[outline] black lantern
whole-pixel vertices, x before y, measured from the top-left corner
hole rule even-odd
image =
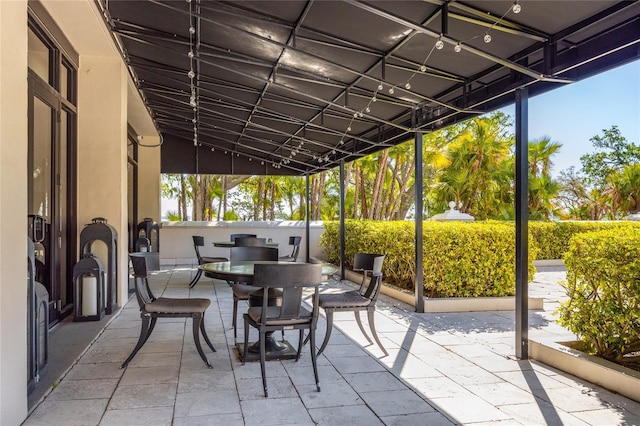
[[[80,258],[82,259],[84,255],[90,253],[97,256],[99,253],[103,265],[106,265],[105,276],[106,290],[103,294],[103,299],[106,306],[106,314],[111,314],[118,309],[117,298],[118,269],[117,268],[117,233],[114,227],[108,224],[105,218],[98,217],[93,219],[91,224],[86,225],[80,234]],[[106,246],[106,253],[103,254],[98,246],[93,243],[100,241]]]
[[[159,253],[159,224],[151,218],[144,218],[142,222],[137,225],[137,238],[148,238],[151,244],[149,251],[152,252]]]
[[[105,273],[103,265],[100,259],[90,253],[86,253],[82,258],[73,268],[73,275],[75,306],[74,312],[75,314],[74,321],[96,321],[103,318],[106,310],[106,300],[103,298],[107,287],[105,279]]]
[[[138,224],[137,229],[136,252],[146,252],[147,266],[149,271],[160,270],[159,249],[159,225],[151,218],[145,218],[142,222]]]

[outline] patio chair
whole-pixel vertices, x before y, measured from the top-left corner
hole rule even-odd
[[[248,237],[237,237],[234,241],[236,247],[267,247],[267,242],[266,238]]]
[[[235,242],[236,239],[239,238],[255,238],[258,236],[255,234],[231,234],[230,237],[230,241]]]
[[[290,264],[255,264],[253,285],[263,289],[261,304],[249,308],[248,312],[243,315],[244,323],[244,343],[243,366],[247,358],[249,343],[249,326],[253,327],[259,330],[259,349],[264,396],[268,398],[268,393],[265,370],[267,334],[277,330],[294,329],[299,330],[299,336],[296,362],[300,358],[304,337],[304,330],[308,330],[311,342],[311,357],[317,391],[320,389],[315,350],[315,331],[317,326],[318,310],[318,286],[322,284],[321,265],[317,264],[297,263]],[[282,303],[278,306],[270,306],[268,292],[273,289],[278,289],[282,291]],[[302,305],[304,289],[314,287],[312,306],[311,312]]]
[[[289,243],[292,247],[292,251],[290,255],[282,256],[278,259],[284,261],[296,262],[298,257],[301,241],[302,237],[298,236],[289,236]]]
[[[146,342],[150,336],[155,326],[157,318],[191,318],[195,345],[200,356],[208,368],[213,368],[204,353],[199,338],[201,333],[209,347],[215,352],[216,351],[206,332],[204,322],[204,314],[210,304],[210,300],[205,298],[167,298],[163,297],[157,298],[153,295],[148,283],[147,260],[146,256],[138,254],[130,254],[130,258],[133,265],[133,273],[136,297],[140,308],[140,314],[142,321],[140,335],[137,343],[131,354],[120,367],[125,368]]]
[[[278,261],[278,249],[271,247],[232,247],[230,250],[230,258],[231,262],[236,261]],[[261,289],[245,283],[241,283],[237,282],[232,284],[233,302],[233,313],[232,324],[234,332],[234,339],[237,338],[237,320],[238,302],[241,300],[248,301],[250,294]]]
[[[192,236],[195,250],[199,266],[207,263],[228,261],[228,259],[224,257],[211,257],[201,256],[199,248],[204,246],[204,238],[201,236]],[[202,270],[198,268],[195,275],[189,284],[189,288],[193,288],[199,280],[203,272]]]
[[[368,315],[368,322],[374,339],[385,355],[389,355],[380,341],[375,330],[374,317],[376,303],[382,282],[382,265],[385,256],[380,254],[372,254],[356,253],[354,260],[353,271],[363,271],[362,281],[359,290],[355,290],[338,293],[321,294],[319,297],[319,306],[324,309],[326,315],[327,327],[325,338],[318,352],[318,356],[323,352],[327,345],[330,338],[333,326],[333,316],[334,312],[342,312],[353,311],[358,325],[361,331],[369,343],[374,344],[365,331],[360,318],[360,311],[366,311]],[[368,285],[366,283],[369,273],[371,273],[371,278]]]

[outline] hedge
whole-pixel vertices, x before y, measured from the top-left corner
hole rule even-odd
[[[626,221],[564,221],[562,222],[529,222],[529,238],[539,250],[536,260],[545,259],[562,259],[564,255],[569,249],[569,242],[574,235],[581,233],[602,230],[613,229],[623,233],[625,229],[635,228],[640,230],[640,223],[636,222]]]
[[[624,356],[640,351],[640,229],[636,226],[578,234],[572,238],[564,260],[567,267],[567,280],[563,284],[566,288],[570,299],[561,304],[558,310],[560,323],[578,336],[589,352],[617,362],[634,360]],[[640,356],[636,356],[634,361],[640,361]]]
[[[511,296],[515,294],[515,228],[512,223],[489,222],[465,223],[425,222],[423,226],[424,274],[424,295],[430,297]],[[383,270],[385,281],[401,288],[412,290],[415,279],[415,252],[414,223],[401,221],[352,221],[345,221],[345,255],[348,268],[356,252],[382,253],[386,255]],[[321,236],[321,244],[329,261],[339,263],[339,222],[325,222],[325,230]],[[531,280],[535,271],[532,261],[537,251],[535,244],[530,244],[529,276]]]

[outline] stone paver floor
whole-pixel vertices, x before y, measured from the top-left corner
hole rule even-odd
[[[205,351],[214,368],[207,369],[195,350],[190,323],[183,320],[160,319],[150,339],[125,370],[118,369],[137,341],[140,322],[137,302],[132,298],[46,397],[34,408],[24,425],[287,425],[478,425],[498,423],[502,425],[613,425],[640,424],[640,403],[631,400],[532,360],[521,361],[514,358],[514,311],[438,314],[416,314],[410,306],[382,296],[376,314],[376,329],[390,356],[385,356],[376,345],[370,346],[361,334],[352,314],[336,314],[334,331],[329,345],[318,361],[322,392],[315,390],[308,345],[304,348],[301,360],[268,361],[267,369],[270,398],[263,397],[259,362],[241,364],[234,342],[231,326],[232,295],[226,282],[202,278],[194,289],[189,290],[187,285],[194,271],[190,265],[156,272],[150,280],[156,294],[172,297],[207,297],[213,302],[207,313],[206,328],[218,352],[212,353],[205,345]],[[573,336],[554,322],[553,312],[565,294],[557,282],[565,277],[562,268],[541,268],[530,286],[531,297],[545,297],[544,310],[529,312],[530,339],[572,340]],[[331,280],[326,288],[345,287],[351,284]],[[297,332],[289,332],[286,337],[293,345],[297,344]],[[324,336],[325,324],[322,318],[318,332],[318,341]]]

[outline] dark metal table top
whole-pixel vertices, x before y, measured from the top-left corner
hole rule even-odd
[[[283,261],[228,261],[226,262],[217,262],[204,264],[198,267],[209,276],[214,278],[237,282],[245,282],[249,283],[253,281],[254,268],[255,264],[290,264],[293,262]],[[322,276],[328,276],[334,273],[337,269],[334,265],[322,264]]]

